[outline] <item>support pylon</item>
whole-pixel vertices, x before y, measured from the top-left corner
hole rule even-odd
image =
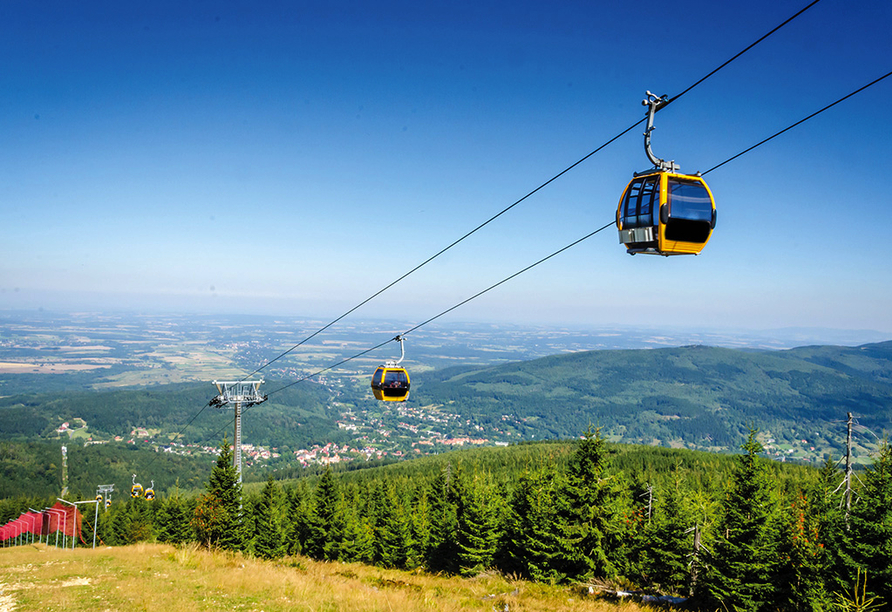
[[[99,485],[97,491],[97,496],[103,496],[103,508],[108,509],[111,504],[111,494],[114,490],[114,484],[110,484],[108,485]]]
[[[848,530],[852,496],[852,477],[853,473],[852,462],[852,440],[853,414],[848,411],[847,416],[846,460],[845,485],[845,521],[846,527]]]
[[[241,434],[241,418],[243,409],[266,401],[267,396],[259,393],[259,385],[263,383],[263,379],[255,381],[239,381],[231,382],[213,381],[217,388],[219,395],[210,401],[212,406],[224,408],[231,404],[234,409],[235,416],[234,435],[234,451],[233,464],[238,474],[238,482],[242,483]]]

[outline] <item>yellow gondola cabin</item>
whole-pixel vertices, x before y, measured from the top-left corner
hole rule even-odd
[[[398,367],[392,367],[388,364],[378,367],[372,377],[371,388],[376,399],[386,401],[406,401],[409,395],[410,383],[410,379],[408,373],[404,368]]]
[[[388,361],[377,368],[372,377],[371,386],[375,398],[384,401],[406,401],[409,395],[410,379],[407,370],[398,365],[404,360],[405,354],[402,336],[397,336],[393,339],[400,343],[401,355],[399,361]]]
[[[706,245],[715,226],[716,210],[712,193],[702,177],[656,170],[635,177],[626,188],[619,202],[616,221],[620,242],[625,245],[629,254],[650,253],[662,255],[698,254]]]

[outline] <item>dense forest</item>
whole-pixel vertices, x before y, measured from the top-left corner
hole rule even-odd
[[[151,539],[174,543],[196,542],[270,559],[304,555],[315,559],[356,561],[388,567],[466,575],[495,570],[537,581],[638,590],[686,597],[696,609],[785,610],[849,609],[856,588],[866,589],[859,602],[874,598],[865,611],[892,603],[892,450],[886,444],[856,483],[850,511],[843,506],[842,472],[829,460],[821,469],[779,464],[763,458],[754,431],[749,432],[739,454],[723,456],[692,451],[608,444],[597,430],[589,430],[575,442],[527,444],[498,449],[475,449],[367,470],[338,473],[328,469],[317,475],[283,483],[270,479],[244,493],[232,464],[232,451],[225,442],[201,496],[172,494],[151,502],[141,498],[118,502],[100,516],[97,536],[107,545],[123,545]],[[0,521],[5,522],[30,505],[41,508],[39,499],[0,501]],[[84,520],[84,537],[89,541],[93,523]]]
[[[531,580],[681,596],[699,610],[845,610],[859,588],[858,610],[892,605],[892,453],[885,442],[871,455],[859,447],[865,469],[853,481],[851,507],[846,507],[842,472],[834,462],[841,454],[845,412],[855,412],[862,430],[883,431],[892,416],[892,342],[854,348],[808,347],[786,351],[740,351],[705,347],[576,353],[490,367],[418,372],[410,401],[389,414],[375,401],[356,396],[359,385],[291,387],[251,411],[243,429],[246,442],[279,445],[284,453],[297,445],[368,439],[337,426],[348,415],[371,430],[394,432],[403,426],[437,428],[442,436],[467,431],[514,441],[510,446],[469,449],[380,466],[360,459],[334,468],[298,467],[293,460],[246,470],[244,486],[236,480],[231,451],[225,443],[219,455],[186,456],[160,450],[174,440],[218,440],[231,426],[231,414],[207,408],[207,418],[196,419],[196,407],[207,403],[208,389],[185,384],[133,389],[9,395],[0,401],[0,525],[29,509],[52,505],[60,488],[59,420],[83,420],[104,443],[85,445],[67,436],[71,496],[92,499],[99,484],[116,482],[114,504],[100,514],[96,536],[106,545],[122,545],[147,540],[221,547],[264,558],[304,556],[470,576],[490,569]],[[795,444],[826,460],[821,468],[768,460],[761,442],[774,444],[771,457]],[[144,484],[158,482],[156,500],[126,497],[133,470]],[[128,444],[107,439],[135,428],[152,428],[151,439]],[[738,451],[732,455],[670,447]],[[92,522],[84,521],[85,538],[91,536]],[[565,441],[588,427],[582,439]]]

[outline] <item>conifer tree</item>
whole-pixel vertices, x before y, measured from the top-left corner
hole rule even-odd
[[[612,569],[613,576],[627,576],[639,574],[645,531],[648,521],[648,483],[641,480],[640,476],[635,476],[630,485],[622,472],[604,480],[603,502],[602,513],[603,536],[601,541],[608,563],[607,567]]]
[[[820,470],[817,481],[803,491],[795,490],[785,504],[785,515],[779,549],[779,574],[775,581],[777,592],[777,606],[783,610],[805,610],[815,612],[832,609],[836,606],[831,596],[834,589],[840,590],[848,585],[837,577],[843,575],[840,552],[843,547],[844,515],[841,507],[842,495],[840,488],[842,476],[834,461],[828,458]]]
[[[179,496],[178,481],[175,494],[159,501],[159,508],[156,513],[154,523],[158,540],[162,542],[173,544],[181,544],[191,540],[193,535],[190,523],[190,516],[187,503]]]
[[[498,509],[501,505],[495,495],[493,488],[484,483],[479,475],[461,481],[459,488],[459,499],[457,515],[457,535],[458,561],[461,573],[466,576],[475,575],[492,566],[499,537],[497,526]]]
[[[431,545],[433,527],[431,523],[428,492],[427,487],[422,484],[417,488],[411,507],[409,519],[410,541],[407,554],[406,565],[409,569],[425,565],[425,561],[428,557]]]
[[[108,535],[105,541],[112,546],[125,546],[130,543],[128,535],[130,531],[130,516],[128,504],[131,500],[127,500],[127,503],[122,503],[114,504],[109,511],[108,522]]]
[[[381,479],[376,479],[366,483],[366,487],[364,505],[366,513],[372,526],[374,534],[373,543],[373,563],[381,564],[381,534],[382,530],[381,525],[384,519],[384,515],[388,512],[384,484]]]
[[[121,546],[131,544],[129,536],[131,516],[130,511],[131,500],[129,498],[126,503],[120,503],[112,505],[109,513],[108,522],[108,536],[106,540],[107,543],[114,546]]]
[[[457,477],[450,463],[445,468],[439,472],[432,483],[430,503],[430,513],[432,529],[431,536],[431,543],[427,563],[428,567],[434,571],[458,572],[457,542],[456,537],[458,525],[457,520],[457,498],[456,485]]]
[[[583,436],[569,462],[561,503],[561,522],[560,529],[562,541],[562,572],[572,579],[582,579],[594,576],[606,576],[614,574],[614,569],[608,558],[604,545],[604,538],[610,516],[609,511],[611,488],[606,472],[608,461],[606,445],[599,428],[593,431],[590,427]]]
[[[200,498],[193,515],[193,526],[201,543],[209,547],[218,547],[231,550],[240,550],[244,543],[244,519],[241,508],[242,492],[236,469],[232,464],[233,451],[225,437],[221,445],[221,452],[208,480],[205,493]]]
[[[336,560],[339,555],[338,551],[343,534],[343,517],[342,506],[338,484],[329,466],[319,481],[314,497],[315,503],[310,515],[309,526],[309,536],[307,544],[307,554],[317,559]]]
[[[819,527],[820,523],[806,493],[796,492],[786,504],[784,521],[779,547],[779,562],[778,575],[775,581],[777,606],[783,610],[807,611],[818,612],[832,608],[832,603],[825,585],[826,562],[825,547]]]
[[[171,525],[170,516],[168,509],[168,500],[164,499],[161,499],[155,502],[159,504],[159,510],[156,512],[154,525],[157,541],[164,543],[171,543],[170,538],[167,532]]]
[[[350,494],[349,503],[345,503],[345,511],[343,535],[339,551],[339,559],[343,561],[373,564],[375,559],[375,531],[372,518],[364,509],[360,500],[356,494]]]
[[[697,598],[711,609],[721,607],[753,612],[772,609],[778,556],[778,531],[776,505],[766,467],[758,454],[764,450],[756,438],[756,430],[751,430],[746,442],[742,447],[745,453],[736,457],[736,465],[723,504],[715,540],[711,543],[711,553],[707,557],[707,568],[698,586]]]
[[[376,497],[378,502],[375,514],[376,521],[375,534],[375,563],[384,567],[404,567],[407,556],[407,546],[409,538],[409,528],[408,519],[402,501],[397,495],[392,480],[385,483],[378,481]]]
[[[560,569],[560,540],[558,536],[558,509],[556,494],[560,489],[559,476],[548,471],[524,472],[520,478],[511,498],[497,557],[499,567],[506,572],[517,573],[532,580],[556,583],[565,578]]]
[[[691,531],[692,525],[683,511],[680,502],[680,484],[677,480],[674,485],[665,490],[654,505],[652,517],[644,530],[644,547],[641,559],[641,571],[648,582],[658,586],[663,592],[687,594],[690,577],[688,566],[688,556],[691,552],[693,537]]]
[[[299,554],[305,551],[310,535],[310,514],[309,503],[310,497],[302,480],[296,487],[287,491],[287,511],[284,522],[285,552],[290,555]]]
[[[127,545],[149,540],[153,537],[151,515],[145,499],[132,499],[117,507],[111,519],[111,543],[115,545]]]
[[[887,440],[881,444],[878,454],[870,467],[863,475],[863,485],[851,510],[845,548],[845,553],[849,584],[854,584],[858,568],[866,572],[867,591],[880,598],[885,605],[892,606],[892,448]]]
[[[254,550],[257,556],[266,559],[280,558],[285,553],[279,506],[279,492],[272,475],[269,475],[267,482],[254,509],[254,531],[255,535]]]
[[[820,573],[827,592],[839,591],[845,587],[850,586],[843,578],[845,573],[842,552],[845,547],[845,516],[842,504],[844,493],[840,487],[843,481],[843,474],[829,457],[821,468],[817,482],[807,490],[808,508],[819,539],[819,557],[816,562],[820,568]]]
[[[642,573],[643,556],[646,545],[645,541],[647,528],[653,524],[653,488],[636,465],[630,471],[628,476],[622,472],[615,476],[613,487],[620,490],[620,499],[613,500],[611,504],[612,508],[610,513],[615,520],[611,521],[605,534],[604,544],[609,559],[619,573],[625,576],[638,575]]]

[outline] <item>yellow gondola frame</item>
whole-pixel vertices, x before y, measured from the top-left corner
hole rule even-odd
[[[620,242],[626,246],[629,254],[646,253],[668,256],[700,253],[710,239],[715,226],[716,216],[715,202],[711,191],[702,176],[656,170],[636,175],[624,190],[617,207],[616,221]],[[700,219],[679,218],[678,214],[673,215],[673,186],[688,185],[702,190],[708,197],[708,211],[700,210]],[[647,223],[634,224],[630,228],[627,221],[632,215],[623,210],[632,189],[647,182],[658,183],[658,192],[644,214],[650,216],[652,220]],[[694,231],[673,232],[673,224],[683,223],[696,226]],[[697,235],[697,240],[689,239],[693,234]],[[680,233],[689,240],[679,239]]]
[[[388,401],[406,401],[409,395],[410,381],[408,371],[404,368],[389,363],[378,367],[373,375],[371,385],[374,396],[377,400]]]
[[[374,396],[377,400],[402,402],[408,399],[411,381],[407,370],[399,365],[405,357],[404,340],[403,336],[396,336],[394,340],[400,342],[401,356],[398,361],[388,361],[377,368],[372,377],[371,386]]]

